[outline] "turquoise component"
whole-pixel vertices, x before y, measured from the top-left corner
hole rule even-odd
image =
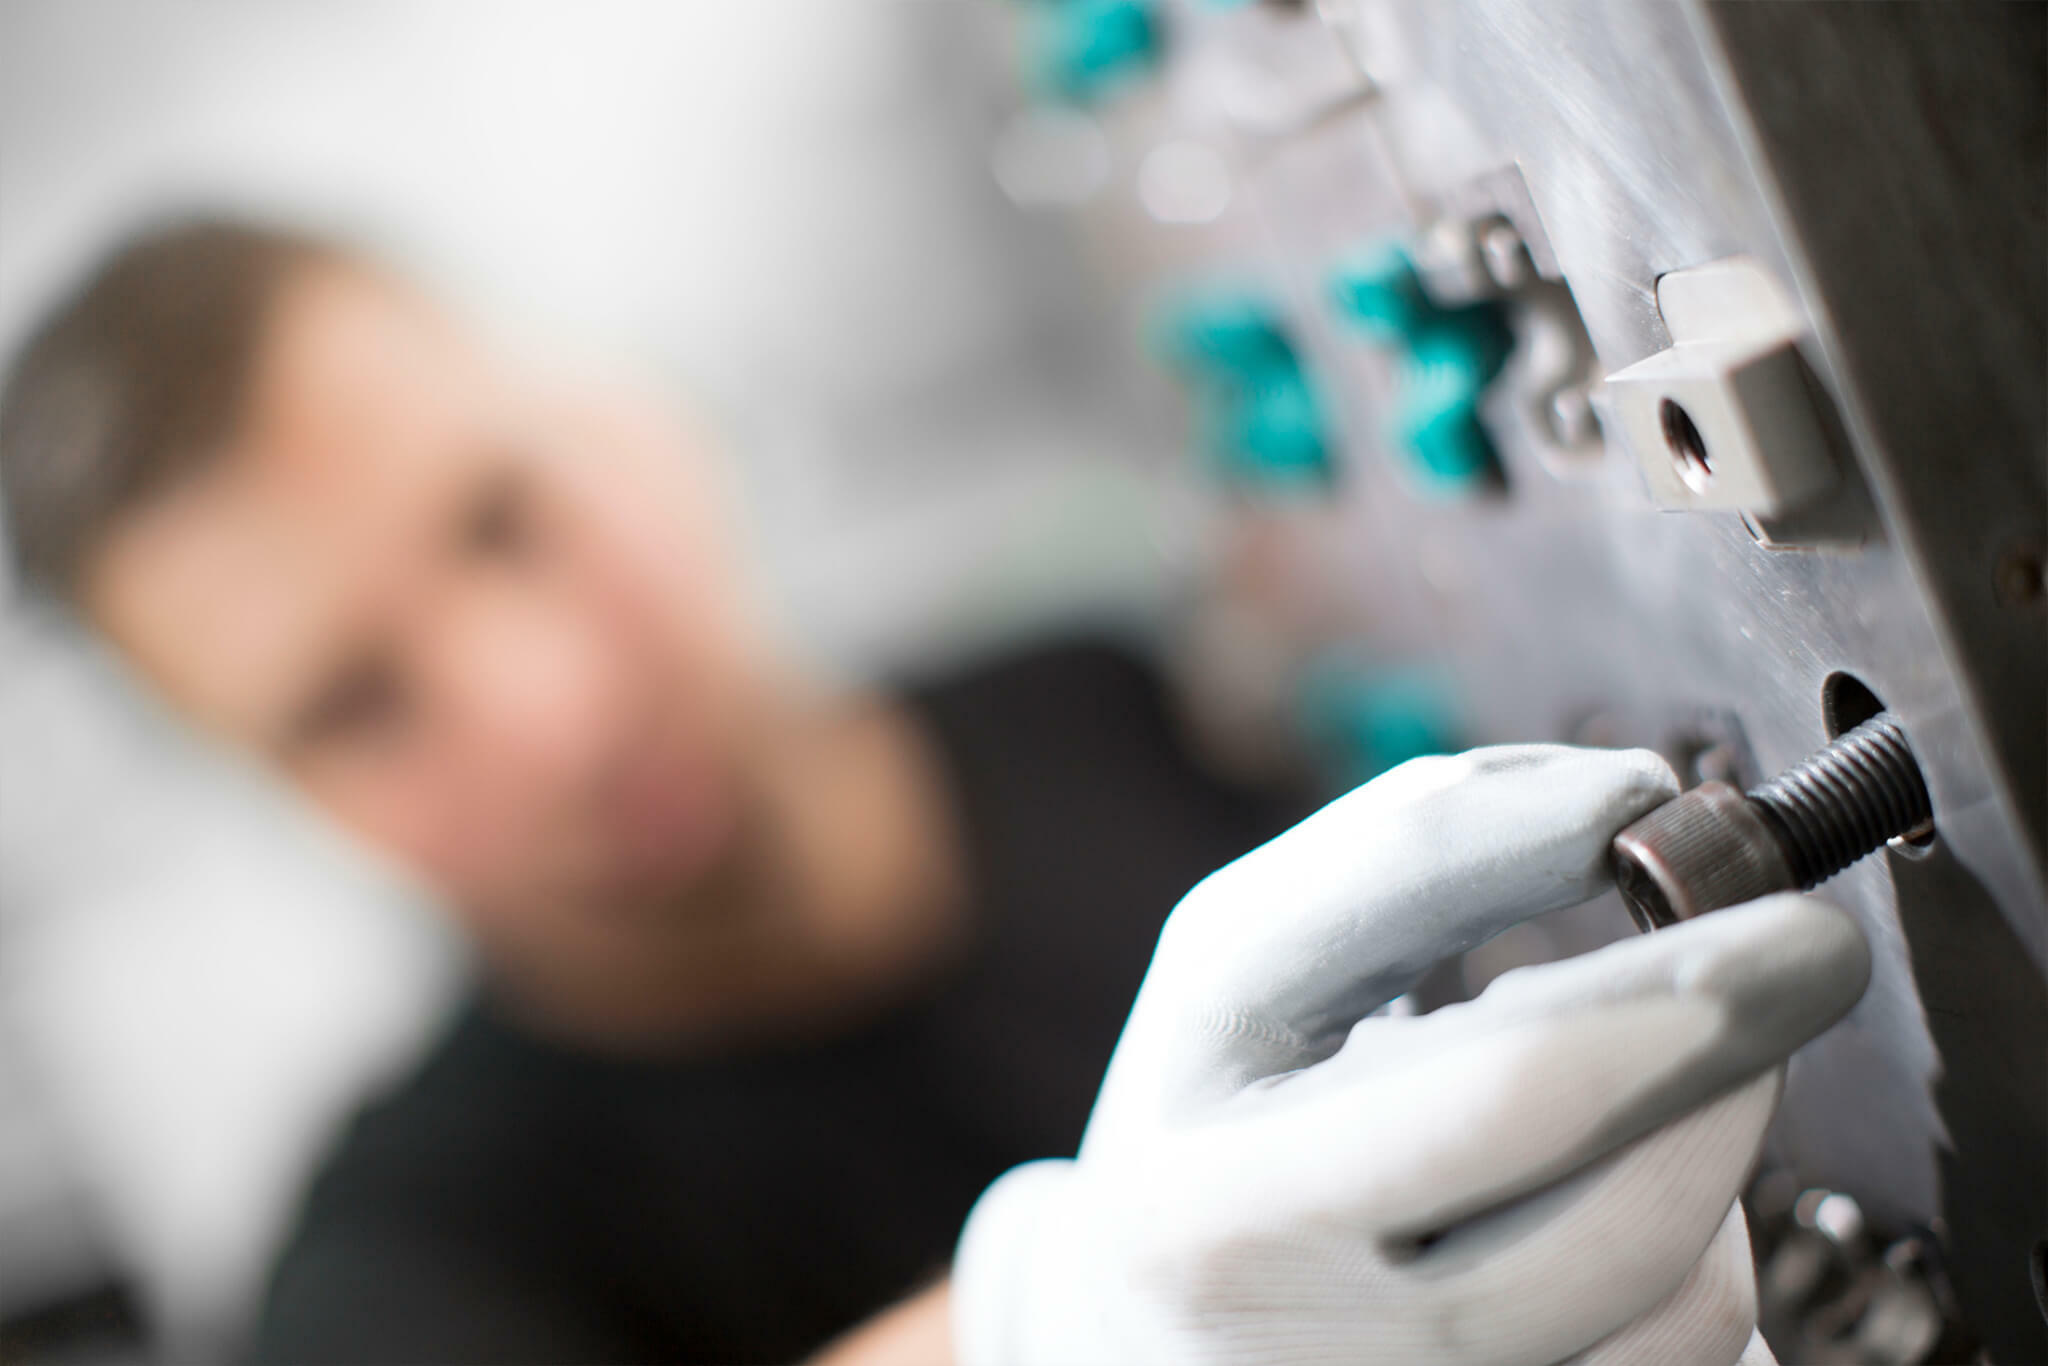
[[[1395,354],[1398,396],[1391,438],[1429,489],[1455,493],[1470,492],[1492,483],[1498,476],[1498,459],[1478,412],[1485,387],[1499,374],[1513,343],[1501,306],[1490,301],[1446,309],[1429,298],[1406,252],[1390,242],[1358,254],[1333,271],[1328,292],[1339,316]]]
[[[1151,352],[1190,386],[1195,405],[1197,439],[1225,478],[1270,489],[1326,485],[1333,477],[1327,415],[1285,330],[1279,311],[1254,293],[1214,292],[1185,296],[1161,312],[1147,332]]]
[[[1501,371],[1513,342],[1498,304],[1482,303],[1449,310],[1439,310],[1409,337],[1407,351],[1410,365],[1454,373],[1459,383],[1476,395]]]
[[[1329,295],[1339,315],[1384,343],[1405,345],[1441,312],[1427,296],[1405,250],[1389,242],[1363,251],[1337,267],[1329,279]]]
[[[1332,468],[1326,441],[1326,425],[1321,408],[1304,376],[1297,370],[1270,375],[1239,392],[1231,405],[1228,445],[1222,452],[1230,471],[1250,482],[1271,485],[1286,483],[1326,483]]]
[[[1217,294],[1183,299],[1166,311],[1152,332],[1151,349],[1167,367],[1213,380],[1236,381],[1269,373],[1298,369],[1297,359],[1277,313],[1259,298],[1243,294]]]
[[[1439,680],[1417,670],[1374,670],[1346,652],[1331,652],[1307,662],[1297,683],[1298,720],[1304,734],[1345,786],[1360,783],[1412,758],[1454,752],[1463,747],[1454,722],[1446,689]]]
[[[1034,48],[1033,84],[1054,97],[1085,104],[1096,100],[1155,66],[1163,48],[1163,26],[1153,0],[1066,0],[1060,4],[1041,7],[1038,12],[1039,30]]]
[[[1424,417],[1408,413],[1402,427],[1402,440],[1418,474],[1423,475],[1431,487],[1457,491],[1490,480],[1497,464],[1490,441],[1474,407],[1468,404],[1444,409]]]
[[[1477,410],[1485,387],[1498,372],[1506,351],[1506,335],[1483,310],[1463,310],[1446,316],[1411,342],[1401,368],[1399,409],[1395,420],[1396,438],[1430,486],[1455,491],[1493,478],[1497,459]]]

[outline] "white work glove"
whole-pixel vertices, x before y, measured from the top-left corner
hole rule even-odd
[[[1616,830],[1677,792],[1670,770],[1655,754],[1527,745],[1409,762],[1199,884],[1169,918],[1075,1159],[1026,1164],[998,1180],[975,1205],[956,1255],[951,1299],[955,1348],[964,1366],[1317,1362],[1454,1363],[1653,1362],[1660,1366],[1769,1360],[1754,1326],[1755,1283],[1736,1199],[1777,1099],[1783,1059],[1850,1009],[1868,981],[1868,946],[1846,915],[1808,898],[1772,897],[1586,955],[1504,974],[1475,1000],[1418,1017],[1366,1017],[1436,963],[1529,916],[1582,901],[1607,885],[1607,846]]]

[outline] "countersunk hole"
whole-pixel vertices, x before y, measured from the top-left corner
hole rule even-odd
[[[1885,710],[1883,701],[1861,680],[1845,672],[1834,672],[1824,680],[1822,697],[1824,725],[1829,739],[1833,739]]]
[[[1682,481],[1695,493],[1705,493],[1714,473],[1705,441],[1689,413],[1677,401],[1667,398],[1660,402],[1659,414],[1662,431],[1675,468]]]
[[[1824,681],[1822,701],[1824,726],[1831,740],[1887,709],[1881,699],[1861,680],[1845,672],[1831,673]],[[1931,822],[1920,828],[1889,841],[1890,848],[1911,856],[1923,855],[1934,843],[1935,831]]]

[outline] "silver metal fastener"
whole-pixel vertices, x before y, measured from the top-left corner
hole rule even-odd
[[[1777,891],[1810,889],[1895,837],[1917,837],[1931,829],[1931,798],[1902,727],[1890,712],[1880,712],[1776,777],[1744,793],[1722,781],[1704,782],[1627,826],[1612,841],[1611,860],[1618,889],[1638,927],[1647,931]]]

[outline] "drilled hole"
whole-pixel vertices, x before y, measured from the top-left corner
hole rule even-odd
[[[1828,738],[1833,739],[1885,710],[1884,703],[1868,686],[1850,673],[1837,672],[1829,675],[1823,683],[1823,718]]]
[[[1660,403],[1659,414],[1662,431],[1676,471],[1686,486],[1696,493],[1704,493],[1714,474],[1706,443],[1690,414],[1678,402],[1667,398]]]

